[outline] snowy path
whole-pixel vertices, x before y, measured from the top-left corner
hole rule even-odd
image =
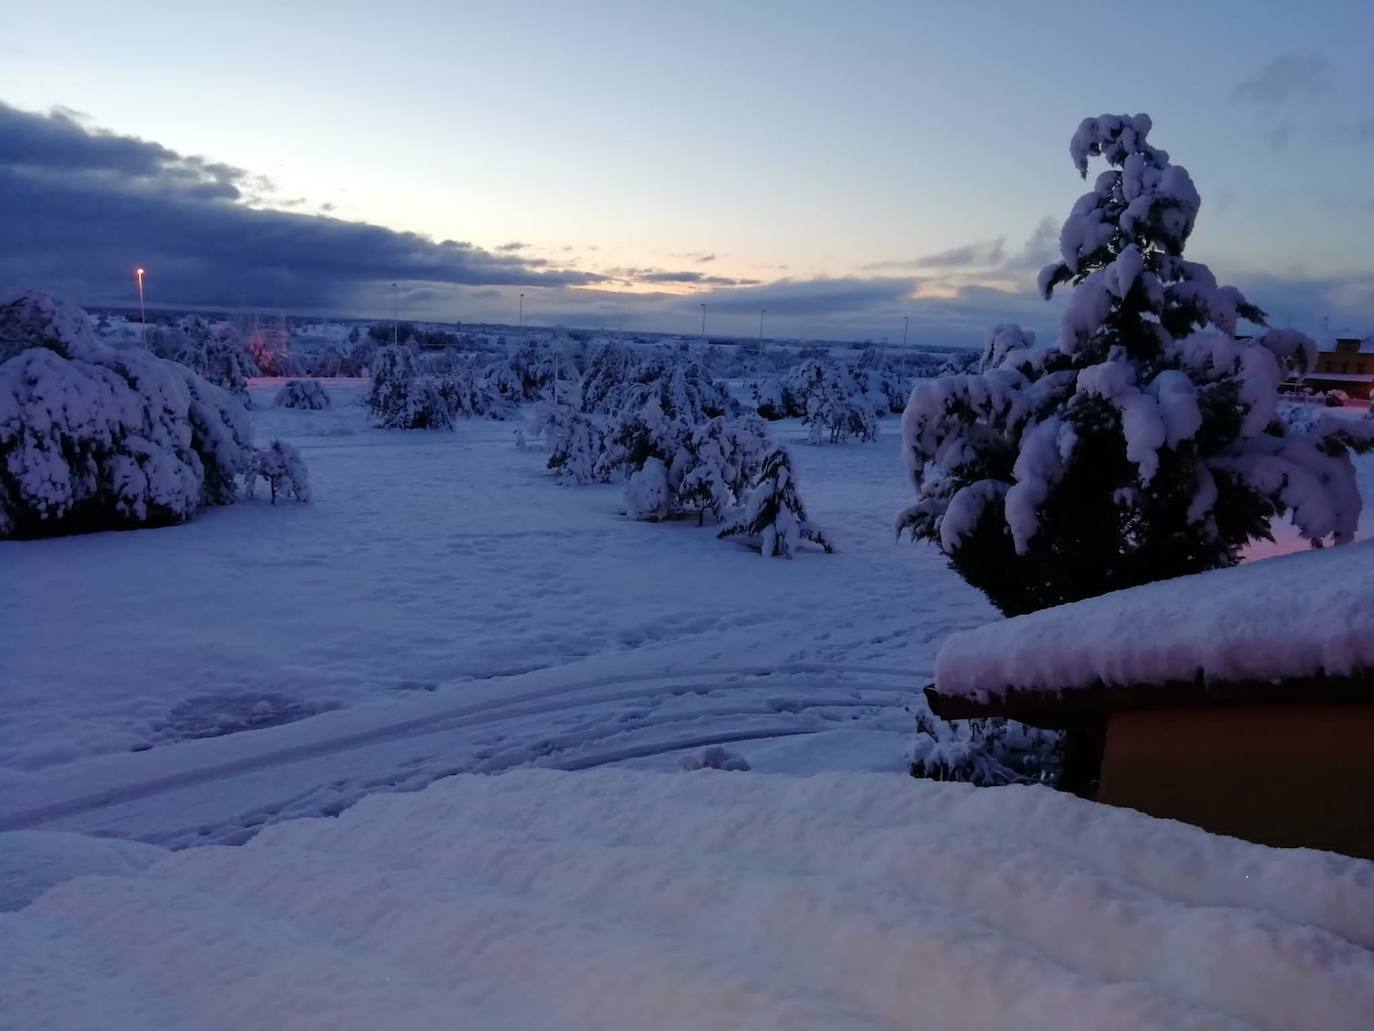
[[[805,735],[866,734],[892,738],[893,756],[874,756],[874,768],[896,767],[895,750],[911,728],[906,706],[920,703],[906,670],[810,664],[775,669],[753,668],[617,677],[518,691],[487,684],[488,700],[440,708],[437,699],[426,698],[408,718],[349,730],[374,713],[330,713],[311,721],[263,730],[246,736],[213,738],[186,744],[172,757],[144,752],[105,757],[48,773],[38,791],[10,793],[0,814],[0,831],[47,828],[78,829],[138,838],[170,846],[241,842],[266,823],[296,816],[335,813],[373,790],[418,790],[438,778],[462,772],[495,773],[521,764],[583,770],[633,759],[661,759],[703,746]],[[178,826],[170,814],[194,814],[194,823]]]
[[[299,821],[269,828],[241,849],[185,849],[130,875],[69,880],[18,913],[1,915],[0,1012],[25,1014],[26,1029],[99,1025],[148,1028],[336,1027],[627,1028],[1248,1028],[1335,1031],[1365,1027],[1374,1003],[1374,866],[1321,853],[1265,849],[1035,788],[978,789],[857,773],[800,778],[707,772],[675,775],[515,771],[501,777],[451,777],[418,794],[371,796],[336,819]]]

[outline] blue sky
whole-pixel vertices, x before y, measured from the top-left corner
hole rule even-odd
[[[36,193],[0,212],[31,252],[0,263],[0,286],[31,277],[96,304],[127,291],[127,264],[148,263],[150,292],[170,303],[244,303],[389,315],[391,279],[403,281],[406,310],[417,317],[510,320],[520,291],[534,321],[692,330],[704,300],[715,332],[757,332],[758,309],[768,307],[770,335],[899,336],[904,313],[921,342],[971,343],[993,322],[1014,318],[1052,332],[1054,311],[1032,296],[1033,274],[1082,185],[1068,161],[1067,139],[1086,114],[1150,112],[1156,142],[1191,171],[1205,201],[1189,253],[1246,290],[1281,323],[1374,332],[1374,117],[1374,3],[1157,3],[1135,15],[1103,3],[378,3],[205,5],[126,2],[10,4],[0,54],[0,101],[12,108],[33,168],[59,133],[29,133],[26,118],[64,108],[76,133],[99,129],[231,168],[235,196],[178,197],[175,212],[159,207],[163,182],[143,179],[138,202],[102,201],[97,184],[129,167],[81,172],[83,227],[87,259],[62,254],[60,218],[38,227]],[[413,238],[329,226],[316,261],[312,215],[472,245],[433,256]],[[252,233],[291,235],[293,247],[226,247]],[[228,217],[227,208],[290,211],[296,221]],[[342,238],[372,255],[340,270]],[[220,249],[242,264],[216,264]]]

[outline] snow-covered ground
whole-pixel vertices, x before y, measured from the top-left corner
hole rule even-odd
[[[369,791],[419,787],[448,773],[534,764],[576,769],[617,762],[669,769],[683,750],[724,741],[763,771],[900,770],[913,721],[903,707],[918,700],[946,635],[994,618],[992,607],[951,573],[934,550],[894,541],[892,517],[908,500],[894,419],[878,444],[810,447],[796,424],[773,424],[774,435],[792,447],[810,517],[835,541],[838,553],[769,561],[692,523],[647,524],[623,517],[621,488],[560,486],[546,474],[543,452],[515,448],[513,422],[466,421],[454,433],[372,429],[352,380],[328,383],[336,407],[321,413],[270,408],[276,383],[254,387],[257,442],[279,436],[298,446],[310,469],[316,499],[309,505],[244,504],[208,511],[181,527],[0,544],[0,645],[7,719],[0,723],[0,827],[86,830],[173,845],[243,841],[265,822],[338,811]]]
[[[1268,1029],[1328,1031],[1367,1028],[1374,995],[1374,865],[1318,852],[1261,848],[1039,788],[982,789],[869,774],[782,777],[708,771],[670,775],[606,770],[575,774],[528,770],[497,777],[451,777],[418,794],[371,796],[336,819],[295,821],[270,828],[242,848],[188,849],[119,875],[76,878],[0,921],[0,1025],[18,1015],[23,1028],[483,1028],[919,1028]]]

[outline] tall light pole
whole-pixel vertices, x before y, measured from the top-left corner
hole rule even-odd
[[[903,316],[904,327],[903,334],[903,347],[907,347],[908,336],[909,316]]]
[[[523,304],[524,294],[520,292],[519,297],[518,320],[518,326],[523,327],[524,324],[523,319]]]
[[[701,331],[700,335],[704,338],[705,334],[706,312],[706,307],[705,303],[701,303],[699,306],[701,310]]]
[[[137,286],[140,303],[140,315],[142,324],[146,331],[146,312],[144,298],[144,283],[145,269],[137,266],[136,271]]]
[[[399,304],[398,284],[393,281],[393,346],[398,344]]]
[[[758,337],[759,337],[760,342],[763,338],[764,316],[766,312],[766,308],[760,310],[759,331]]]

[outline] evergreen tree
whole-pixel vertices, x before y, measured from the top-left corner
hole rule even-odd
[[[1248,541],[1269,537],[1269,520],[1286,511],[1313,544],[1350,540],[1361,506],[1348,451],[1374,444],[1370,425],[1325,419],[1309,434],[1294,433],[1276,416],[1277,388],[1289,368],[1302,370],[1315,352],[1311,339],[1293,330],[1266,330],[1252,340],[1236,336],[1240,319],[1264,328],[1265,315],[1231,286],[1219,286],[1208,268],[1182,258],[1201,201],[1187,172],[1147,142],[1149,117],[1107,116],[1083,120],[1069,146],[1075,166],[1085,178],[1090,157],[1102,156],[1109,166],[1074,206],[1060,233],[1061,260],[1043,269],[1038,282],[1046,298],[1061,282],[1075,284],[1054,346],[1036,347],[1033,335],[1009,325],[993,329],[978,374],[948,376],[916,386],[903,418],[904,454],[919,500],[899,516],[898,531],[938,543],[958,572],[1010,615],[1160,579],[1235,564]]]
[[[14,355],[0,364],[0,536],[37,536],[176,522],[190,518],[203,506],[231,503],[237,496],[237,478],[251,463],[251,427],[243,404],[181,364],[161,359],[142,349],[116,350],[98,342],[86,312],[42,294],[27,291],[0,305],[0,357]]]
[[[797,491],[797,481],[788,453],[783,448],[775,448],[764,457],[758,481],[750,492],[740,515],[719,531],[718,537],[740,536],[756,541],[764,557],[790,557],[802,541],[812,542],[828,553],[834,550],[825,535],[808,521],[805,510]]]
[[[714,520],[740,502],[758,477],[769,443],[764,425],[758,417],[747,416],[734,419],[718,417],[696,428],[687,443],[688,459],[674,491],[675,507],[680,510],[697,512],[700,526],[708,513]]]
[[[234,331],[227,326],[205,343],[203,365],[205,379],[234,395],[246,405],[250,404],[247,388],[247,379],[257,376],[260,371]]]
[[[291,380],[283,386],[274,399],[274,406],[308,410],[326,410],[332,405],[329,396],[317,382],[309,380]]]

